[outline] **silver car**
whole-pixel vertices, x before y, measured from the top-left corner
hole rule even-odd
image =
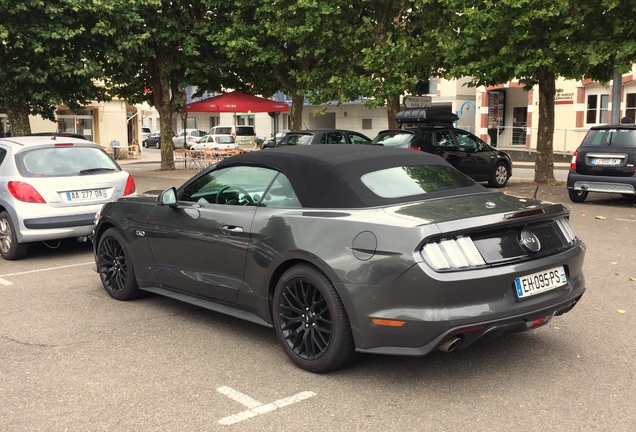
[[[123,170],[108,155],[100,145],[84,140],[53,135],[49,136],[37,136],[0,138],[0,253],[4,259],[11,260],[21,259],[27,254],[30,243],[52,241],[68,238],[88,239],[91,235],[95,215],[104,204],[123,196],[136,194],[136,186],[133,177]]]

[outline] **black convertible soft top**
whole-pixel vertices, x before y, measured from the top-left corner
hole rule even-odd
[[[267,167],[284,173],[289,179],[303,207],[312,208],[356,208],[380,206],[412,201],[416,199],[423,199],[431,194],[423,195],[418,197],[384,198],[378,196],[362,183],[361,176],[367,173],[393,167],[424,165],[441,165],[453,168],[441,157],[427,153],[379,146],[344,144],[331,144],[333,145],[293,146],[243,153],[220,161],[217,165],[217,169],[239,165],[247,165]],[[474,182],[472,187],[462,188],[461,193],[485,192],[485,188]],[[458,189],[436,193],[435,195],[458,195]]]

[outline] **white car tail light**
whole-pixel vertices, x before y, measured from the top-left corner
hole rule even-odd
[[[427,262],[432,267],[437,270],[456,269],[485,265],[485,261],[477,249],[472,240],[468,237],[458,237],[454,239],[446,239],[436,242],[426,244],[421,251],[422,256]]]
[[[563,234],[568,244],[572,244],[576,241],[577,237],[567,218],[563,217],[556,220],[557,225]]]

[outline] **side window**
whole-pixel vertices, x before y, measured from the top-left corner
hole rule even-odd
[[[456,130],[455,134],[458,141],[460,147],[468,150],[472,150],[476,151],[481,147],[476,139],[470,135],[457,131]]]
[[[0,149],[0,167],[1,167],[4,160],[6,156],[7,152],[5,149],[1,148]]]
[[[300,208],[302,207],[287,177],[280,172],[276,177],[270,188],[265,195],[261,203],[261,206],[275,208]]]
[[[329,144],[342,144],[346,143],[346,141],[342,133],[338,132],[330,132],[332,133],[328,133],[327,142]]]
[[[445,147],[452,147],[453,145],[453,141],[449,131],[438,131],[434,133],[435,140],[435,144],[436,146]]]
[[[213,204],[230,205],[257,206],[272,182],[278,173],[274,170],[258,167],[235,166],[209,172],[196,179],[185,187],[181,192],[179,199],[181,201],[197,203],[202,205]]]
[[[362,135],[351,132],[350,131],[349,135],[351,142],[355,144],[365,144],[370,143],[370,141]]]

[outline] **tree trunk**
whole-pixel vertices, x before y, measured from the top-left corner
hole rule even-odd
[[[29,118],[29,109],[27,105],[23,104],[12,104],[11,102],[7,101],[6,109],[8,122],[10,126],[12,136],[24,136],[30,134],[31,130]]]
[[[174,112],[174,105],[172,101],[171,86],[167,74],[163,72],[164,68],[159,68],[158,78],[153,80],[153,101],[160,118],[160,128],[161,166],[161,170],[174,170],[175,168],[172,139],[173,135],[172,124],[172,116]]]
[[[400,110],[400,96],[399,95],[395,96],[391,96],[387,98],[387,105],[388,127],[390,129],[398,129],[399,125],[395,120],[395,116]]]
[[[535,164],[535,172],[534,181],[539,184],[555,183],[553,154],[554,148],[554,130],[555,108],[554,101],[556,90],[555,83],[556,77],[554,73],[544,69],[538,70],[539,94],[539,115],[537,141],[537,154]]]
[[[304,102],[304,96],[293,93],[292,96],[292,104],[290,110],[290,130],[299,130],[303,129],[302,124],[302,118]]]

